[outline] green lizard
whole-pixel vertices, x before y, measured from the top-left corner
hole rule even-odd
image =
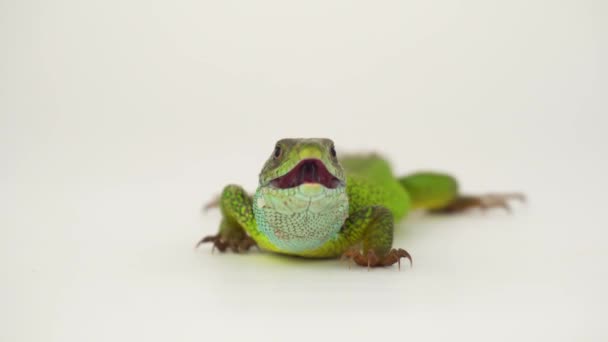
[[[431,172],[422,172],[395,178],[387,161],[376,154],[347,156],[338,159],[332,140],[326,139],[281,139],[276,145],[272,154],[263,167],[259,177],[259,186],[252,197],[238,185],[229,185],[225,187],[220,197],[209,206],[219,205],[222,215],[218,235],[204,237],[196,246],[209,241],[222,252],[229,248],[235,252],[243,252],[255,245],[264,250],[309,258],[349,258],[359,265],[370,267],[391,265],[406,257],[412,263],[411,256],[404,249],[392,249],[394,222],[405,217],[410,210],[419,208],[433,212],[452,213],[475,207],[485,208],[498,207],[509,209],[507,200],[514,199],[524,200],[523,195],[516,193],[479,196],[466,196],[459,194],[457,181],[449,175]]]

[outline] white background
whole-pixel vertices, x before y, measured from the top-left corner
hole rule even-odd
[[[607,184],[607,6],[605,1],[304,1],[58,1],[1,0],[0,7],[0,341],[218,341],[227,339],[285,341],[389,341],[607,341],[608,267],[606,204]],[[395,244],[414,256],[414,268],[350,269],[336,261],[307,261],[253,252],[248,255],[212,254],[208,245],[195,252],[192,245],[202,236],[216,232],[220,217],[216,211],[203,216],[199,208],[229,182],[255,189],[259,170],[279,137],[333,137],[340,152],[376,150],[390,158],[398,174],[420,169],[450,170],[470,193],[519,190],[530,196],[528,205],[515,204],[513,216],[499,210],[483,213],[475,211],[454,217],[428,217],[418,213],[398,225]]]

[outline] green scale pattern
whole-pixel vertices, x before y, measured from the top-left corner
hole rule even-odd
[[[300,187],[282,190],[264,187],[258,188],[253,199],[253,209],[257,225],[257,230],[267,238],[275,251],[287,254],[295,254],[320,247],[338,233],[348,215],[348,198],[343,188],[333,189],[328,189],[318,184],[305,184]]]

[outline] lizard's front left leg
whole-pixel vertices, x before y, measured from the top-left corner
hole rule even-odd
[[[252,205],[252,199],[244,189],[236,185],[229,185],[225,187],[219,200],[220,209],[223,217],[221,222],[219,231],[216,235],[206,236],[198,242],[197,247],[203,243],[210,242],[222,252],[229,248],[235,252],[242,252],[257,244],[252,238],[255,234],[259,234],[257,230]]]
[[[392,214],[387,208],[380,206],[369,206],[361,209],[349,216],[342,229],[334,239],[330,241],[320,248],[312,252],[309,256],[316,257],[324,257],[341,256],[350,259],[361,266],[371,267],[388,266],[398,262],[400,266],[400,259],[405,257],[409,260],[411,265],[412,259],[408,252],[402,249],[392,249],[394,220]]]

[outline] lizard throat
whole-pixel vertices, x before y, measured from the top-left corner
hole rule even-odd
[[[345,187],[330,189],[318,184],[304,184],[297,187],[286,189],[280,189],[269,187],[259,187],[253,198],[253,209],[258,231],[263,238],[262,248],[282,253],[290,254],[313,250],[321,246],[335,236],[343,225],[348,215],[349,202]]]

